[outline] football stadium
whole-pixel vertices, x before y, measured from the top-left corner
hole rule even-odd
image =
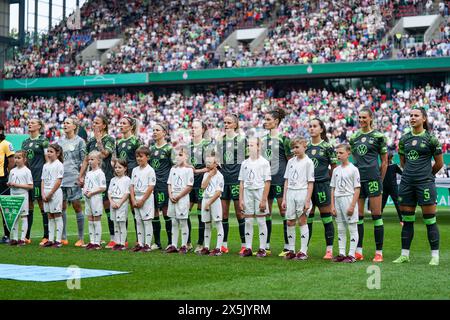
[[[448,0],[168,0],[0,0],[0,207],[3,225],[0,247],[0,300],[410,300],[449,300],[450,253],[450,21]],[[270,314],[270,301],[258,308],[222,310],[225,314],[243,315]],[[186,315],[196,311],[187,306],[173,312]]]

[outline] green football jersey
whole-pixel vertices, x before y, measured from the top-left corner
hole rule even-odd
[[[166,144],[158,148],[154,143],[150,148],[150,154],[149,163],[155,171],[156,177],[156,187],[167,188],[167,183],[169,176],[170,170],[174,164],[172,152],[173,148],[170,144],[166,143]]]
[[[292,154],[290,146],[290,139],[284,135],[280,134],[276,137],[271,137],[269,133],[261,139],[261,149],[262,155],[265,159],[269,161],[271,165],[271,173],[272,177],[271,184],[274,185],[283,185],[285,180],[284,175],[286,169],[287,163]]]
[[[225,137],[216,143],[216,154],[219,160],[220,167],[219,170],[224,177],[224,185],[230,185],[239,184],[239,180],[238,180],[240,169],[242,163],[248,156],[248,142],[246,138],[242,136],[238,135],[233,138],[229,138]]]
[[[420,134],[416,135],[411,132],[404,134],[399,141],[399,154],[405,157],[405,166],[403,169],[402,180],[403,180],[409,183],[417,183],[430,181],[434,181],[435,177],[432,173],[432,165],[431,160],[433,156],[442,154],[442,148],[438,140],[435,136],[425,130]]]
[[[330,180],[329,169],[330,165],[337,164],[337,158],[336,153],[333,147],[326,141],[322,140],[319,144],[313,144],[310,142],[307,147],[306,152],[309,158],[313,161],[314,165],[314,170],[315,182],[325,182]]]
[[[379,166],[378,157],[379,155],[383,155],[387,153],[387,138],[380,132],[375,130],[365,133],[359,130],[353,134],[350,139],[350,144],[355,166],[359,169],[361,181],[362,182],[381,179],[381,174]]]
[[[190,155],[190,161],[192,165],[193,165],[195,169],[202,169],[206,167],[205,162],[208,150],[211,144],[210,141],[204,139],[198,144],[194,144],[196,143],[191,142],[189,147]],[[194,183],[193,188],[200,188],[203,177],[204,174],[194,174]]]
[[[115,140],[112,136],[108,135],[104,135],[101,139],[103,146],[103,148],[109,152],[109,156],[103,159],[101,168],[105,175],[106,181],[108,182],[112,179],[114,175],[114,171],[111,162],[113,155],[115,151]],[[88,141],[86,145],[86,156],[93,151],[99,151],[95,137],[91,137]]]
[[[133,135],[126,139],[121,139],[117,142],[116,149],[116,157],[119,159],[126,160],[128,164],[128,175],[131,176],[132,170],[138,166],[136,160],[136,156],[135,152],[142,144],[140,140],[135,136]]]
[[[27,152],[27,157],[28,167],[30,168],[34,182],[40,182],[41,180],[42,170],[45,163],[46,162],[45,157],[45,149],[47,149],[49,145],[49,141],[43,136],[39,136],[35,139],[29,138],[23,141],[21,149]]]

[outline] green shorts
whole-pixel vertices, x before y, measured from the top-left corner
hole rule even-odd
[[[189,195],[190,197],[190,202],[196,204],[194,203],[199,204],[199,203],[201,204],[203,197],[203,189],[199,188],[193,188]]]
[[[222,200],[239,200],[240,188],[240,184],[234,184],[232,185],[226,185],[224,186],[224,190],[221,197]]]
[[[29,190],[29,200],[31,201],[38,200],[42,199],[41,192],[41,181],[34,181],[33,184],[33,189]]]
[[[361,189],[359,199],[363,199],[380,196],[382,193],[382,189],[383,185],[381,181],[381,179],[377,180],[373,180],[361,182]]]
[[[166,184],[164,188],[164,186],[160,186],[156,187],[155,185],[154,193],[155,209],[161,209],[168,206],[169,196],[168,190],[168,186]]]
[[[283,197],[284,188],[284,184],[282,185],[271,185],[269,190],[268,199],[278,199]]]
[[[427,205],[432,205],[436,204],[437,196],[436,186],[434,182],[428,182],[417,184],[407,183],[402,180],[399,187],[399,204],[406,206],[413,206],[420,205],[418,206]]]
[[[315,182],[314,185],[312,196],[311,201],[312,199],[312,204],[317,207],[323,207],[327,206],[331,204],[331,192],[330,183],[329,181],[326,181],[322,182]]]

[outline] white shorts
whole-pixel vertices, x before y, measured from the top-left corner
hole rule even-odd
[[[182,198],[176,203],[172,203],[169,198],[168,207],[168,217],[172,218],[181,219],[188,219],[188,217],[190,206],[190,201],[189,194],[188,194]],[[173,195],[176,196],[176,194]]]
[[[44,212],[49,213],[62,213],[63,197],[62,189],[58,188],[54,194],[49,202],[43,202],[44,210]],[[51,189],[44,189],[44,195],[45,195],[51,191]]]
[[[307,189],[301,189],[297,190],[288,188],[286,195],[286,220],[295,220],[302,216],[305,205],[305,202],[307,194]],[[308,217],[309,212],[305,213]]]
[[[141,208],[134,208],[135,216],[136,219],[140,219],[144,221],[146,221],[154,218],[154,211],[155,213],[154,206],[154,201],[153,192]],[[143,197],[143,195],[136,195],[135,197],[136,201],[140,201]]]
[[[359,219],[358,212],[358,203],[356,203],[355,208],[352,215],[350,217],[347,213],[347,211],[351,204],[353,197],[354,196],[342,196],[338,197],[335,197],[336,220],[336,222],[340,223],[344,222],[345,223],[357,223]]]
[[[103,214],[103,199],[101,194],[97,194],[90,198],[86,198],[88,197],[84,196],[85,204],[85,215],[100,216]]]
[[[259,205],[261,201],[263,194],[264,189],[262,188],[260,189],[244,189],[244,214],[249,215],[264,215],[269,213],[268,207],[268,203],[266,203],[266,206],[264,212],[260,212]]]
[[[113,221],[119,222],[123,222],[127,220],[129,204],[129,202],[127,199],[122,205],[122,206],[117,209],[113,209],[111,205],[110,210],[111,215],[110,218]],[[119,199],[113,199],[113,200],[118,202],[121,200]]]
[[[21,212],[20,211],[20,216],[28,216],[29,202],[29,198],[28,191],[27,193],[17,194],[12,194],[11,192],[11,196],[24,196],[24,201]]]
[[[213,222],[222,221],[223,216],[222,207],[220,196],[218,199],[211,204],[209,211],[205,211],[204,208],[206,204],[206,202],[210,200],[210,198],[203,198],[202,202],[201,217],[202,222],[208,222],[215,221]]]

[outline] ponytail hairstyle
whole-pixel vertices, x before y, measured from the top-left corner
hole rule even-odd
[[[362,109],[361,109],[359,113],[360,113],[364,112],[368,114],[371,120],[370,123],[371,128],[373,129],[373,113],[371,109],[366,107]]]
[[[155,125],[158,125],[165,133],[166,137],[168,136],[169,132],[167,124],[163,122],[159,122]]]
[[[63,151],[62,147],[58,144],[54,143],[48,146],[48,148],[50,148],[54,149],[57,155],[58,160],[62,163],[63,163],[64,159]]]
[[[422,115],[425,119],[424,124],[423,122],[423,127],[426,131],[430,131],[431,129],[430,125],[428,121],[428,116],[426,110],[422,107],[415,107],[417,108],[413,108],[413,110],[416,109],[420,111]]]
[[[282,121],[285,117],[286,116],[286,112],[285,110],[281,108],[277,108],[277,109],[272,110],[268,112],[267,113],[271,115],[274,119],[278,120],[278,122],[277,126],[279,126]]]
[[[109,131],[108,123],[109,125],[109,120],[106,115],[98,115],[95,117],[101,119],[101,120],[103,124],[104,125],[105,125],[104,131],[107,135]]]
[[[227,113],[225,117],[229,117],[232,118],[236,125],[235,132],[238,132],[239,130],[239,116],[237,114],[233,113],[229,113],[228,115]]]
[[[205,138],[207,130],[208,130],[208,128],[205,122],[200,119],[195,119],[192,121],[192,125],[195,122],[197,122],[201,124],[202,128],[202,138]]]
[[[133,135],[137,136],[137,121],[136,119],[129,116],[124,116],[123,118],[127,120],[130,124],[132,128],[132,131]]]
[[[317,118],[315,118],[310,121],[316,121],[318,122],[320,127],[321,127],[322,131],[320,135],[322,140],[326,141],[324,142],[329,142],[329,140],[326,133],[326,127],[324,123],[321,119]]]

